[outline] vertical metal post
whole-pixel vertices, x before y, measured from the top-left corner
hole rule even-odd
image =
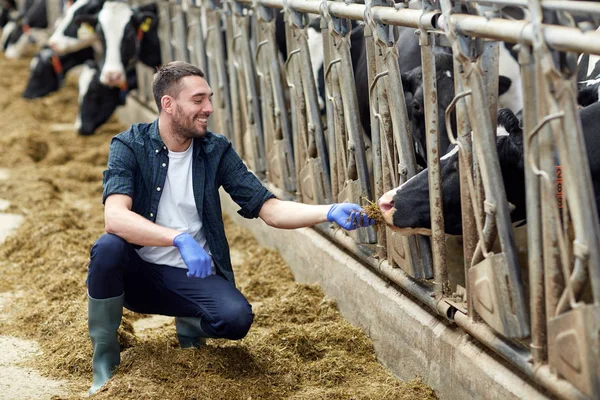
[[[529,283],[530,310],[531,316],[531,353],[535,363],[541,363],[547,360],[546,347],[546,319],[544,289],[544,275],[542,251],[540,185],[538,178],[531,169],[526,167],[525,172],[526,201]],[[519,62],[521,70],[524,98],[524,105],[523,116],[525,133],[529,134],[537,124],[537,115],[536,105],[538,100],[535,76],[535,65],[530,47],[521,44],[519,51]],[[524,159],[527,160],[531,152],[537,163],[539,150],[537,139],[533,139],[530,146],[528,138],[524,136]]]
[[[438,119],[437,89],[435,57],[433,53],[433,45],[435,41],[434,33],[428,33],[421,28],[419,39],[421,50],[422,70],[425,104],[425,117],[428,169],[429,191],[432,237],[432,249],[434,272],[434,289],[437,296],[443,296],[449,294],[449,285],[446,259],[447,255],[443,209],[443,201],[441,189],[440,157]]]

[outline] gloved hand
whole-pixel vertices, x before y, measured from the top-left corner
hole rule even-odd
[[[327,220],[330,222],[335,222],[343,228],[347,230],[353,230],[359,227],[364,227],[372,225],[376,222],[374,219],[369,218],[360,205],[351,203],[337,203],[332,205],[327,215]]]
[[[212,274],[211,262],[211,258],[207,252],[199,245],[193,237],[186,232],[184,232],[176,236],[173,241],[173,245],[178,248],[185,264],[186,264],[188,268],[187,277],[205,278]]]

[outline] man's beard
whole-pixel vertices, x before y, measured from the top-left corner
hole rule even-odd
[[[172,120],[172,127],[174,134],[181,137],[186,139],[201,138],[205,132],[197,129],[194,125],[195,119],[190,122],[186,119],[180,106],[176,106],[176,112]]]

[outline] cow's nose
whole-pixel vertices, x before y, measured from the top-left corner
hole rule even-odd
[[[108,79],[110,83],[118,84],[124,81],[124,76],[121,72],[115,71],[108,73]]]
[[[378,203],[381,211],[383,212],[381,213],[385,213],[391,210],[394,206],[393,198],[393,194],[391,192],[387,192],[380,198]]]

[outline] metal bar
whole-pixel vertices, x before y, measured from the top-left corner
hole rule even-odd
[[[419,41],[421,48],[421,54],[425,104],[425,125],[428,167],[429,192],[431,229],[432,251],[434,271],[434,289],[437,297],[450,295],[447,266],[447,254],[441,185],[440,154],[438,120],[438,111],[435,57],[433,53],[433,46],[435,42],[435,36],[421,29]]]
[[[475,217],[471,197],[476,194],[470,192],[468,180],[472,173],[472,169],[459,168],[460,186],[463,234],[463,251],[465,279],[465,285],[467,296],[467,305],[468,315],[475,320],[479,319],[475,312],[468,274],[476,247],[478,239]],[[461,151],[459,151],[459,165],[473,166],[473,157],[471,137],[471,129],[468,117],[465,100],[462,98],[456,103],[457,138]],[[460,72],[460,65],[455,59],[454,63],[455,93],[462,93],[464,89],[462,75]]]
[[[556,0],[544,0],[541,4],[542,8],[549,11],[567,11],[573,14],[581,15],[600,14],[600,4],[588,1]],[[528,0],[476,0],[475,2],[479,4],[493,5],[496,6],[511,6],[528,8]],[[473,2],[470,0],[458,0],[462,3],[468,3]]]
[[[508,282],[512,292],[512,297],[515,308],[515,312],[519,320],[523,321],[528,319],[528,314],[522,288],[522,281],[517,256],[515,251],[516,247],[508,207],[506,200],[505,188],[500,168],[497,151],[495,131],[489,118],[484,117],[479,111],[482,104],[487,104],[480,71],[472,69],[468,75],[468,84],[473,92],[467,99],[467,107],[469,116],[474,128],[475,148],[485,186],[487,201],[495,203],[498,234],[502,250],[505,254],[508,262],[507,269]]]
[[[535,364],[547,361],[546,334],[546,319],[544,295],[544,272],[542,254],[542,247],[540,189],[539,180],[530,168],[525,168],[526,205],[529,282],[530,309],[531,319],[531,338],[530,349]],[[525,132],[531,132],[537,123],[537,114],[535,109],[537,101],[535,77],[535,66],[531,52],[531,48],[523,45],[519,52],[519,61],[521,68],[524,98],[524,105],[523,116]],[[526,160],[529,153],[533,153],[534,160],[538,159],[539,149],[537,140],[529,141],[525,137],[524,144],[524,156]]]
[[[227,12],[225,16],[225,27],[227,52],[230,57],[227,57],[228,87],[230,90],[230,96],[222,101],[229,104],[230,116],[228,124],[230,130],[229,137],[232,141],[236,150],[243,155],[243,142],[242,119],[241,110],[239,106],[239,85],[236,65],[234,34],[232,16],[231,12]],[[214,24],[214,35],[220,35],[220,31]],[[211,11],[206,10],[208,22],[210,16],[214,14]],[[207,50],[209,45],[208,32],[206,42]]]
[[[347,132],[354,144],[359,180],[361,189],[366,196],[371,199],[373,195],[370,184],[370,179],[367,164],[364,141],[358,116],[358,104],[354,82],[355,82],[350,53],[350,34],[348,33],[345,38],[340,37],[336,40],[334,34],[334,42],[338,42],[335,47],[338,49],[341,60],[341,83],[342,95]]]
[[[373,191],[375,196],[373,200],[377,199],[384,193],[384,189],[382,165],[382,145],[380,123],[379,119],[375,117],[373,113],[370,113],[370,120],[371,132],[374,185]],[[375,45],[372,39],[373,35],[370,27],[365,24],[364,29],[367,63],[367,81],[372,82],[376,72]],[[380,226],[376,230],[378,249],[377,253],[380,259],[384,259],[386,255],[385,249],[387,248],[387,240],[384,226]],[[378,109],[379,98],[370,98],[374,104],[371,104],[371,109]]]
[[[454,316],[454,322],[480,342],[492,350],[517,367],[531,379],[547,388],[554,394],[563,399],[576,400],[591,400],[591,398],[582,393],[566,380],[558,378],[550,369],[548,365],[534,366],[529,361],[529,356],[527,352],[513,344],[502,339],[488,326],[482,323],[473,322],[465,315],[458,311]]]
[[[256,173],[262,173],[266,171],[266,159],[264,139],[264,132],[260,112],[258,91],[256,85],[254,66],[250,41],[248,36],[249,16],[234,15],[234,22],[241,36],[240,40],[241,42],[240,46],[242,59],[246,90],[246,100],[248,108],[249,120],[246,122],[254,126],[256,130],[256,139],[258,153],[255,162]]]
[[[301,70],[302,79],[302,83],[307,101],[309,121],[308,128],[315,139],[318,155],[321,161],[326,201],[330,201],[332,196],[330,172],[329,169],[329,157],[322,125],[320,111],[317,98],[317,90],[312,70],[309,48],[306,35],[303,33],[298,36],[299,41]]]
[[[450,18],[458,33],[470,36],[474,36],[513,43],[523,43],[531,46],[534,39],[532,29],[528,21],[520,21],[495,18],[489,19],[482,16],[475,16],[464,14],[452,14]],[[554,49],[562,51],[570,51],[595,54],[600,55],[600,32],[583,32],[577,28],[547,25],[542,25],[545,42]],[[439,17],[439,13],[434,11],[423,14],[421,10],[409,9],[396,9],[389,7],[376,6],[371,8],[372,14],[375,21],[387,24],[418,28],[420,21],[426,30],[443,29],[445,22],[443,16]],[[347,4],[335,1],[327,1],[330,14],[340,17],[356,20],[363,20],[365,6],[361,4]],[[287,0],[288,6],[296,10],[308,13],[319,14],[320,0]],[[255,0],[259,4],[276,8],[282,8],[282,0]],[[253,0],[238,0],[239,3],[252,4]]]

